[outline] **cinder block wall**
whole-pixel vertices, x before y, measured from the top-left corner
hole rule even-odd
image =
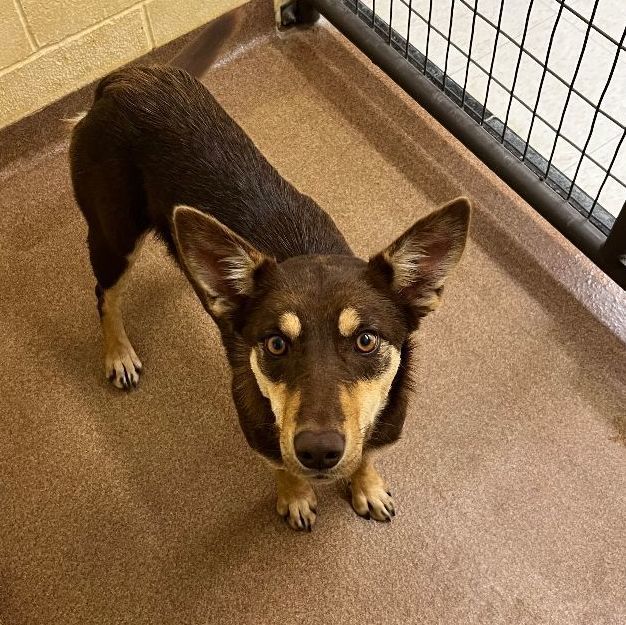
[[[0,0],[0,129],[102,76],[108,72],[190,31],[229,10],[244,3],[245,0],[98,0]]]

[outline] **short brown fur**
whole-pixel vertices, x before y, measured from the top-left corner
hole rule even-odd
[[[124,345],[123,354],[114,356],[112,383],[126,389],[136,386],[141,369],[124,331],[119,305],[121,286],[130,268],[139,242],[150,231],[162,239],[189,280],[198,297],[219,328],[233,374],[232,393],[245,439],[277,469],[278,509],[295,529],[310,529],[316,518],[313,482],[341,478],[352,479],[354,509],[362,514],[365,506],[373,508],[372,519],[385,520],[394,507],[371,463],[371,452],[397,440],[402,432],[410,385],[411,336],[440,299],[446,277],[460,257],[468,230],[470,207],[467,199],[461,197],[422,219],[369,261],[356,258],[327,212],[281,177],[203,86],[184,71],[169,67],[135,67],[114,72],[99,83],[92,109],[74,127],[70,155],[75,197],[88,225],[88,243],[108,353],[116,341]]]

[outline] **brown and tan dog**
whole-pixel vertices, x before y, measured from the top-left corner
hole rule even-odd
[[[312,481],[344,478],[350,481],[355,512],[383,522],[395,514],[392,498],[372,463],[372,451],[398,440],[403,426],[409,389],[410,337],[424,316],[438,305],[445,279],[463,254],[470,214],[469,200],[460,197],[416,223],[390,246],[367,261],[356,258],[330,217],[310,198],[300,193],[279,174],[200,83],[182,70],[165,67],[135,67],[113,73],[100,82],[92,108],[74,129],[71,148],[71,168],[76,199],[88,223],[88,242],[104,338],[106,374],[118,389],[137,386],[142,366],[125,333],[120,307],[124,282],[145,234],[156,230],[186,274],[207,312],[219,326],[233,374],[232,390],[242,429],[249,444],[274,466],[278,488],[277,509],[294,529],[310,529],[315,521],[317,503]]]

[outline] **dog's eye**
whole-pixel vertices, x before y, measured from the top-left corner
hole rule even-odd
[[[378,348],[379,344],[379,339],[378,335],[371,331],[367,331],[361,333],[357,336],[355,344],[357,351],[365,354],[369,354],[374,352]]]
[[[265,338],[265,347],[267,351],[271,354],[275,356],[280,356],[285,354],[287,350],[287,344],[285,340],[279,335],[273,335]]]

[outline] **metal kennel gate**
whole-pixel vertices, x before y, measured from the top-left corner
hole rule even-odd
[[[617,116],[605,106],[605,96],[618,85],[626,85],[626,6],[613,17],[622,35],[614,37],[593,21],[601,0],[595,0],[590,16],[579,11],[580,0],[530,0],[525,4],[512,0],[498,0],[496,14],[489,16],[482,10],[485,0],[307,0],[297,0],[282,6],[282,24],[313,21],[320,13],[529,203],[620,285],[626,289],[626,177],[617,177],[615,164],[623,144],[626,157],[626,93],[623,100],[624,107]],[[599,94],[593,100],[581,91],[576,81],[591,38],[609,52],[608,75]],[[550,60],[555,51],[554,34],[563,20],[576,21],[578,30],[584,38],[581,48],[566,51],[576,62],[573,76],[564,79],[552,68]],[[556,14],[546,49],[540,55],[526,44],[530,17],[534,2],[553,3]],[[583,142],[573,141],[564,131],[564,121],[573,97],[593,111],[590,124]],[[558,122],[550,122],[539,112],[539,104],[546,88],[546,77],[567,90]],[[515,46],[516,63],[511,84],[507,85],[493,73],[499,41]],[[590,145],[596,124],[611,124],[615,131],[607,164],[597,160]],[[516,92],[516,87],[524,82],[524,72],[519,69],[528,58],[538,66],[541,75],[535,100],[527,103]],[[477,27],[485,26],[493,30],[495,37],[493,51],[478,58],[472,51]],[[469,32],[469,48],[465,49],[452,39],[456,8],[472,14],[466,28]],[[559,140],[577,158],[573,171],[566,175],[555,166],[554,158]],[[591,162],[600,174],[595,192],[589,193],[578,183],[581,166]],[[511,127],[509,116],[513,104],[530,115],[530,131],[522,136]],[[534,125],[541,123],[555,135],[551,147],[536,150],[531,139]],[[521,9],[525,14],[523,33],[512,37],[503,27],[508,12]],[[483,73],[486,80],[486,93],[478,99],[468,90],[467,79],[470,68]],[[488,107],[490,87],[507,93],[506,113],[498,117]],[[619,206],[604,207],[599,200],[608,181],[617,191]],[[445,28],[432,22],[433,6],[439,9],[443,3],[450,7],[448,23]],[[445,43],[445,57],[437,64],[429,54],[435,36]],[[453,77],[448,68],[450,53],[463,56],[465,69]],[[411,34],[412,24],[420,23],[425,30],[425,45],[413,46]]]

